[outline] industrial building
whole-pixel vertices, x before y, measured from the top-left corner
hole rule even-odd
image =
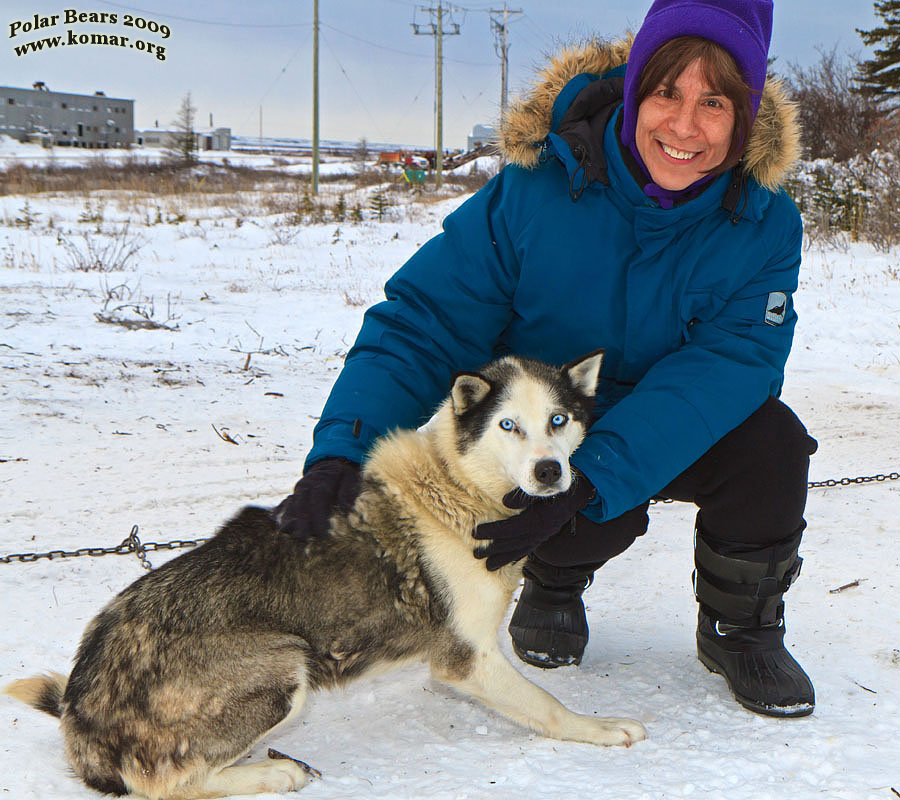
[[[0,134],[25,142],[38,142],[48,146],[68,146],[88,148],[127,148],[134,142],[134,101],[130,99],[112,98],[99,91],[91,95],[85,95],[51,91],[43,82],[37,82],[32,89],[26,89],[0,86]]]
[[[231,129],[223,127],[210,127],[208,128],[195,128],[193,132],[195,139],[197,151],[226,151],[231,149]],[[137,131],[135,135],[135,143],[144,146],[168,149],[177,149],[178,137],[183,136],[183,132],[172,129],[153,128],[142,131]]]
[[[499,133],[493,125],[477,124],[473,128],[473,133],[467,137],[467,150],[472,151],[481,146],[496,144],[499,137]]]

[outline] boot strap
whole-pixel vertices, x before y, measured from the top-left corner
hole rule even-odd
[[[802,560],[798,554],[800,539],[798,535],[770,547],[737,553],[720,553],[698,527],[695,543],[695,569],[693,579],[695,596],[712,617],[734,624],[748,626],[770,626],[783,616],[782,597],[800,574]]]
[[[698,581],[698,574],[706,582],[722,592],[730,594],[748,595],[758,599],[765,599],[781,595],[788,590],[800,574],[803,561],[802,557],[797,556],[794,563],[780,580],[773,576],[764,577],[756,583],[743,583],[730,581],[715,575],[698,564],[693,575],[693,582],[695,589],[695,594]]]

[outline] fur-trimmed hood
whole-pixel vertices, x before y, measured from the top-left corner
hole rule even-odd
[[[551,129],[553,105],[562,88],[574,77],[581,74],[601,75],[627,62],[632,42],[632,36],[614,41],[594,40],[580,46],[567,48],[551,59],[549,64],[540,71],[532,88],[526,96],[513,101],[500,125],[499,146],[507,161],[530,169],[538,164],[542,144]],[[770,190],[777,190],[799,157],[800,130],[796,109],[780,79],[769,77],[764,88],[758,113],[751,130],[743,160],[745,171],[762,186]]]

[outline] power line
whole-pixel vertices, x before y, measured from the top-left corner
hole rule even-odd
[[[197,24],[227,27],[254,28],[285,28],[312,27],[312,23],[295,23],[283,22],[267,24],[236,22],[227,22],[216,20],[194,18],[164,13],[157,11],[111,2],[107,0],[97,0],[100,4],[151,15],[155,17],[175,20]]]
[[[386,46],[358,36],[349,33],[326,23],[320,22],[321,27],[327,27],[334,32],[340,35],[385,51],[420,59],[433,57],[420,53],[412,52]],[[494,66],[487,62],[473,62],[449,57],[445,57],[444,61],[478,67]]]
[[[338,58],[335,52],[327,38],[323,36],[321,41],[324,41],[342,74],[343,74],[359,102],[361,107],[369,118],[375,128],[380,139],[386,139],[374,117],[369,109],[366,105],[364,99],[351,80],[349,75]]]
[[[415,93],[412,99],[405,109],[400,114],[395,123],[395,128],[401,131],[408,115],[418,101],[421,94],[425,89],[431,78],[426,77]]]
[[[369,45],[376,48],[402,55],[418,58],[429,58],[421,53],[417,53],[401,50],[376,43],[349,33],[326,23],[320,23],[321,27],[326,27],[334,32],[346,37]]]
[[[253,106],[260,106],[263,101],[277,84],[285,73],[290,65],[299,53],[306,45],[309,41],[309,34],[294,51],[264,93]],[[241,122],[241,127],[245,124],[248,118],[253,114],[252,108]]]
[[[533,28],[533,32],[538,36],[542,43],[542,47],[548,47],[552,46],[556,38],[548,35],[546,31],[541,28],[536,21],[531,18],[526,12],[523,16],[524,21]]]

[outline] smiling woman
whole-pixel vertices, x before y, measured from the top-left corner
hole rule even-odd
[[[735,165],[742,155],[752,121],[751,92],[732,56],[716,43],[699,37],[677,37],[659,48],[649,61],[642,72],[637,94],[638,113],[635,135],[635,143],[641,160],[656,183],[666,190],[680,191],[705,178],[725,171]]]
[[[653,180],[663,189],[680,191],[711,175],[724,162],[733,138],[734,127],[734,105],[729,99],[715,92],[703,77],[699,60],[694,62],[670,85],[662,84],[640,104],[635,135],[636,145],[644,164]]]

